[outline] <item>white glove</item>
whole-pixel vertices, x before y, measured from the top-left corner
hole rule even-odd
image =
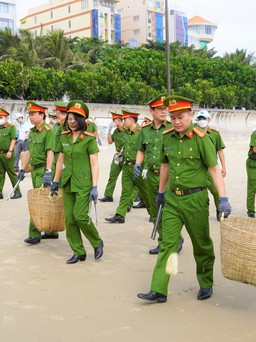
[[[147,174],[148,170],[147,169],[143,169],[142,174],[141,174],[143,179],[146,179],[147,178]]]
[[[111,122],[108,128],[108,134],[111,134],[112,130],[112,129],[116,127],[116,125],[113,121],[112,124]]]

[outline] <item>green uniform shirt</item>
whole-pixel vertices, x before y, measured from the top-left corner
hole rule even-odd
[[[123,136],[124,156],[124,161],[129,162],[129,161],[133,161],[133,163],[136,159],[137,151],[137,142],[140,131],[139,132],[139,127],[137,124],[133,131],[128,130],[124,130]]]
[[[111,136],[112,140],[114,141],[115,147],[117,152],[120,152],[121,148],[122,150],[123,144],[123,136],[125,129],[122,127],[118,128],[116,128]]]
[[[72,133],[68,131],[62,133],[58,150],[64,154],[64,163],[65,167],[62,171],[61,180],[61,187],[65,186],[70,180],[70,192],[77,192],[81,190],[86,187],[91,187],[92,185],[91,168],[89,156],[92,154],[98,153],[99,149],[95,137],[90,136],[86,134],[86,132],[80,134],[76,141],[73,144],[72,137]]]
[[[8,123],[4,124],[6,125],[0,126],[0,150],[7,151],[9,150],[10,144],[12,140],[16,138],[16,129],[14,125]]]
[[[64,130],[64,124],[65,118],[63,121],[58,124],[55,125],[55,152],[60,152],[58,151],[61,135]]]
[[[50,150],[55,151],[55,135],[52,129],[44,122],[43,122],[41,126],[37,129],[36,127],[33,127],[30,131],[28,139],[28,149],[30,152],[30,163],[32,166],[37,165],[43,163],[45,163],[47,158],[47,150]]]
[[[156,129],[153,121],[150,125],[143,126],[140,132],[137,144],[138,150],[145,152],[145,158],[148,169],[152,170],[153,169],[160,169],[161,164],[160,159],[162,140],[162,135],[163,131],[172,127],[171,122],[163,121],[160,128]]]
[[[203,187],[208,185],[207,176],[207,171],[208,167],[217,165],[217,158],[215,148],[209,137],[196,128],[194,129],[200,132],[202,137],[199,137],[193,130],[194,126],[192,123],[182,138],[181,139],[177,131],[173,130],[163,135],[163,141],[161,151],[161,163],[169,163],[169,178],[168,185],[169,189],[189,189],[199,187]]]
[[[215,147],[216,151],[216,152],[220,150],[225,148],[225,145],[223,141],[219,132],[209,127],[208,127],[206,132],[209,137],[212,141]]]
[[[86,131],[88,132],[95,133],[97,130],[97,125],[95,123],[88,121],[87,122],[87,127]]]
[[[256,153],[254,152],[253,151],[253,147],[255,147],[256,145],[256,131],[253,131],[251,135],[250,144],[250,148],[248,154],[249,158],[256,160]]]

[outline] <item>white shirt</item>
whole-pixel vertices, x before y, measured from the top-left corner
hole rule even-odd
[[[29,133],[30,129],[29,125],[27,121],[22,121],[22,122],[18,127],[18,139],[23,140],[24,140],[27,133]]]

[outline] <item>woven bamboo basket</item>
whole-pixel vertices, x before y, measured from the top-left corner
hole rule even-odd
[[[39,231],[52,232],[63,231],[65,228],[65,215],[63,199],[63,194],[61,188],[59,191],[59,196],[50,197],[50,188],[36,188],[28,191],[27,196],[29,211],[32,221],[36,227]]]
[[[229,279],[252,285],[256,285],[256,219],[244,217],[230,216],[229,218],[225,219],[221,222],[221,264],[223,276]]]

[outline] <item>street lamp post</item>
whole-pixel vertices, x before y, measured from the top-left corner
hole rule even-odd
[[[170,47],[169,28],[169,19],[168,0],[165,0],[165,20],[166,38],[166,61],[167,79],[167,92],[169,96],[171,93],[171,89],[170,70]]]

